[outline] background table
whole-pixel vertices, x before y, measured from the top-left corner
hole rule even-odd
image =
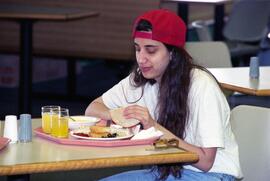
[[[243,67],[223,68],[210,68],[208,69],[216,78],[223,88],[234,91],[250,95],[263,96],[270,96],[270,66],[265,66],[267,67],[260,67],[260,75],[259,79],[250,79],[249,74],[249,67]]]
[[[194,3],[198,3],[205,4],[214,5],[214,40],[222,40],[223,38],[222,32],[224,24],[224,15],[225,11],[224,4],[233,2],[231,1],[233,0],[161,0],[164,2],[173,2],[177,3],[177,8],[178,14],[184,21],[188,26],[188,19],[189,9],[188,11],[189,4]]]
[[[112,147],[108,148],[102,147],[74,146],[58,144],[35,136],[33,136],[33,141],[29,143],[24,143],[10,144],[0,152],[0,175],[18,175],[29,179],[29,174],[65,170],[63,171],[97,168],[101,168],[123,166],[145,165],[169,163],[194,162],[198,160],[198,156],[196,154],[182,150],[174,148],[159,150],[145,150],[148,149],[153,149],[153,146],[149,145],[128,146],[120,147]],[[165,133],[164,138],[173,138],[173,135],[162,127],[158,125],[157,128],[161,130]],[[41,119],[33,119],[33,128],[40,127],[41,123]],[[3,122],[0,121],[2,125],[0,131],[0,137],[3,133]]]
[[[73,8],[60,6],[54,7],[37,6],[26,4],[11,4],[0,4],[0,19],[2,19],[14,21],[18,21],[20,25],[20,67],[19,98],[19,113],[31,113],[31,109],[32,79],[32,46],[33,26],[34,22],[39,21],[68,21],[97,16],[98,14],[97,12],[93,12],[79,8]]]

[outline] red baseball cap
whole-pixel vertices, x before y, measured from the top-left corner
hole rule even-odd
[[[182,19],[176,14],[175,13],[168,10],[162,9],[156,9],[158,10],[153,10],[149,11],[138,17],[137,18],[134,23],[132,37],[134,38],[138,37],[139,38],[144,38],[159,41],[166,44],[171,45],[178,47],[184,47],[185,43],[186,35],[186,26]],[[136,27],[140,20],[146,20],[150,22],[152,26],[152,32],[150,32],[136,31]]]

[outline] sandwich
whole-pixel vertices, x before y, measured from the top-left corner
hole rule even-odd
[[[127,136],[131,134],[129,129],[125,128],[121,128],[112,126],[108,127],[100,126],[96,126],[90,126],[90,130],[89,135],[90,137],[101,138],[110,138],[119,137],[123,137]]]
[[[132,127],[140,123],[140,121],[135,119],[125,119],[123,115],[123,112],[124,108],[119,108],[111,110],[110,109],[110,114],[114,123],[123,127],[126,128]]]
[[[111,130],[110,127],[96,126],[90,126],[90,130],[89,135],[91,137],[100,138],[104,138],[115,137],[118,135],[116,134],[111,134]]]

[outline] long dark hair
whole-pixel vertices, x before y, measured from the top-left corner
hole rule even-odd
[[[157,120],[160,124],[180,138],[184,140],[185,134],[185,130],[187,123],[189,114],[188,97],[189,90],[191,77],[190,76],[192,69],[197,66],[192,63],[192,58],[184,49],[173,46],[167,45],[165,44],[166,47],[171,54],[171,59],[161,79],[159,87],[158,104],[156,109],[158,110],[158,120]],[[159,165],[153,168],[158,171],[159,175],[158,179],[164,180],[171,174],[176,177],[180,178],[182,165],[180,164],[168,164],[164,165]],[[138,64],[136,64],[132,72],[133,76],[131,81],[135,87],[143,87],[148,81],[151,85],[155,83],[155,80],[151,80],[144,78],[138,67]],[[136,27],[136,31],[151,31],[152,27],[150,23],[145,20],[141,20]]]

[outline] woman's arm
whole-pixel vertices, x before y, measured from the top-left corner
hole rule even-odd
[[[198,154],[199,158],[199,161],[192,165],[195,167],[205,172],[209,171],[212,167],[216,156],[217,149],[216,147],[208,148],[204,148],[193,145],[188,143],[181,139],[179,139],[179,146],[184,149],[195,153]]]
[[[181,139],[179,139],[179,146],[184,149],[195,153],[199,155],[199,160],[197,163],[193,164],[193,166],[201,170],[206,172],[210,170],[211,169],[215,159],[217,148],[204,148],[193,145],[188,143]],[[111,119],[111,116],[109,110],[105,105],[103,102],[101,97],[100,97],[91,102],[85,111],[85,115],[98,117],[102,119],[109,120]],[[134,113],[134,110],[132,110],[133,115],[131,116],[126,116],[129,118],[137,118]],[[136,108],[136,106],[130,106],[127,110],[127,112],[129,112],[131,108]],[[150,121],[146,121],[144,124],[148,125],[149,123],[148,122]],[[141,116],[144,114],[138,114]]]
[[[200,147],[190,144],[185,141],[181,139],[179,139],[179,146],[184,149],[195,153],[199,155],[199,160],[197,163],[193,164],[193,166],[201,170],[206,172],[210,170],[211,169],[215,159],[217,148],[213,147],[214,148],[204,148]],[[133,105],[125,108],[124,112],[124,116],[127,118],[133,118],[139,120],[143,125],[145,129],[146,129],[152,126],[156,123],[151,117],[149,113],[147,108],[137,105]]]
[[[110,120],[111,118],[109,110],[109,108],[107,108],[103,102],[102,98],[100,97],[98,97],[98,98],[91,102],[88,106],[85,112],[85,115],[88,116],[92,116],[100,118],[106,120]]]

